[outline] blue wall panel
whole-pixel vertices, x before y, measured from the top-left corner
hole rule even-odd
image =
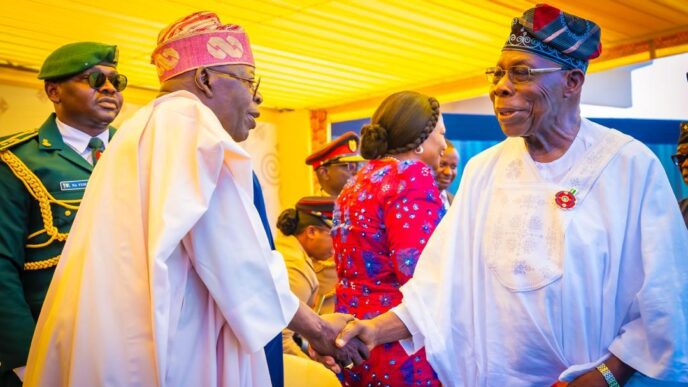
[[[676,142],[678,137],[680,120],[617,119],[611,118],[591,118],[591,120],[605,126],[615,128],[630,135],[646,144],[657,156],[664,167],[675,194],[679,198],[688,196],[688,187],[683,182],[679,171],[673,164],[669,156],[676,151]],[[452,114],[443,114],[447,131],[446,137],[452,141],[459,151],[461,159],[457,179],[450,188],[452,192],[456,190],[466,162],[472,157],[483,150],[501,141],[505,138],[495,117],[490,115]],[[360,132],[361,126],[369,122],[369,119],[361,119],[332,124],[332,137],[335,138],[348,131]]]

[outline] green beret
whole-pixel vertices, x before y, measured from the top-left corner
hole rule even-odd
[[[117,46],[104,44],[93,42],[79,42],[65,45],[57,49],[49,55],[44,62],[38,75],[38,79],[47,80],[66,77],[77,74],[98,64],[105,63],[116,67],[118,59],[118,53]]]

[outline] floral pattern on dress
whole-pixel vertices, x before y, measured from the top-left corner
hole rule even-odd
[[[406,277],[410,278],[414,272],[417,261],[418,256],[420,255],[420,251],[416,248],[406,248],[408,249],[403,249],[396,253],[396,260],[397,270]]]
[[[402,296],[398,288],[411,278],[423,248],[445,212],[430,168],[420,161],[414,160],[397,161],[392,158],[372,161],[362,168],[343,190],[336,201],[332,231],[339,282],[336,289],[337,311],[354,315],[358,318],[369,319],[384,313],[401,302]],[[398,342],[376,347],[366,362],[342,373],[344,386],[404,386],[409,385],[440,386],[437,377],[426,359],[424,349],[409,357]]]

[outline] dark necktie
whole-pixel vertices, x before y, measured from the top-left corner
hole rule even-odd
[[[94,167],[101,156],[104,149],[104,143],[100,138],[96,137],[92,137],[88,144],[88,148],[91,149],[92,161]]]

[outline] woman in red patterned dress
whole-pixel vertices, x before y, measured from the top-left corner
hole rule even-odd
[[[351,314],[360,319],[369,319],[387,311],[401,302],[402,296],[399,289],[413,274],[419,256],[444,212],[432,171],[439,163],[446,144],[444,139],[445,129],[436,99],[415,92],[405,91],[387,97],[373,115],[371,123],[362,128],[361,155],[371,161],[344,187],[335,204],[333,238],[339,283],[336,288],[336,311]],[[343,371],[344,386],[440,386],[439,380],[426,359],[424,349],[409,356],[397,342],[374,348],[367,362]]]

